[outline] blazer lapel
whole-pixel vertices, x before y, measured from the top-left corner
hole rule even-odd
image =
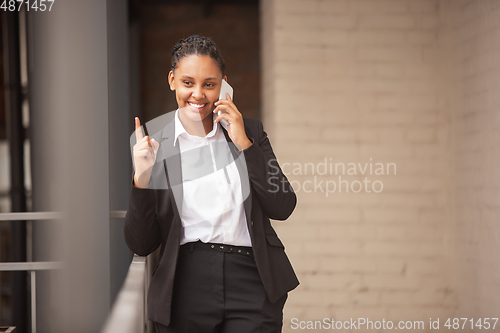
[[[171,121],[164,129],[162,135],[162,140],[160,146],[162,155],[160,157],[163,162],[168,183],[172,190],[174,197],[174,205],[177,209],[178,216],[180,217],[182,212],[183,191],[182,180],[182,173],[180,153],[179,145],[178,144],[174,146],[174,138],[175,128],[174,121]]]
[[[247,168],[245,160],[244,153],[238,150],[235,145],[230,138],[228,134],[226,129],[222,126],[219,127],[222,129],[236,165],[240,176],[242,192],[242,195],[244,199],[244,207],[247,223],[248,228],[251,232],[252,229],[250,224],[251,222],[251,217],[252,197],[251,188],[249,180]],[[247,195],[247,198],[244,197]]]

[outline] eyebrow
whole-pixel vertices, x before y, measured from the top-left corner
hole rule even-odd
[[[206,78],[205,81],[210,80],[217,80],[217,78],[215,77],[208,77],[210,78]],[[194,79],[194,78],[188,75],[183,75],[182,78]]]

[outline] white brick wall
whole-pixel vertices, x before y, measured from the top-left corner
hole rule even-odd
[[[298,195],[298,208],[286,223],[274,223],[301,281],[297,290],[291,293],[285,309],[284,332],[292,332],[291,318],[307,321],[328,318],[341,320],[362,317],[372,320],[412,321],[423,320],[429,332],[429,319],[441,318],[441,331],[448,331],[443,324],[448,317],[482,318],[499,316],[500,261],[496,258],[500,250],[500,147],[500,93],[500,0],[269,0],[262,2],[262,27],[264,82],[264,120],[277,154]],[[358,193],[311,191],[314,182],[338,181],[338,174],[319,175],[312,172],[298,172],[296,167],[311,163],[317,165],[326,161],[332,163],[396,163],[397,175],[339,175],[346,181],[380,180],[384,187],[381,193]]]
[[[338,180],[338,175],[293,174],[293,163],[322,163],[326,158],[334,163],[396,163],[397,175],[340,175],[347,181],[363,181],[364,177],[383,182],[384,188],[381,193],[331,193],[298,191],[298,207],[287,223],[273,223],[286,245],[286,250],[299,276],[301,284],[290,296],[285,309],[284,332],[292,332],[291,319],[308,320],[366,318],[373,320],[425,320],[427,327],[429,318],[450,317],[458,310],[458,290],[454,286],[449,262],[450,232],[450,111],[444,108],[442,88],[444,80],[440,65],[442,49],[440,31],[442,17],[438,0],[271,0],[262,2],[262,26],[264,77],[264,122],[281,164],[290,163],[285,168],[296,189],[307,181]]]
[[[443,58],[442,63],[448,84],[443,90],[443,106],[449,110],[449,118],[452,124],[452,162],[453,168],[452,199],[453,217],[449,226],[450,232],[450,243],[449,256],[454,265],[452,273],[455,277],[455,287],[458,292],[460,306],[457,312],[465,316],[483,317],[498,316],[500,305],[499,291],[500,281],[500,266],[498,258],[500,251],[500,228],[498,219],[500,215],[500,179],[499,175],[500,155],[498,131],[500,124],[500,99],[498,91],[500,84],[500,1],[441,1],[442,13]]]

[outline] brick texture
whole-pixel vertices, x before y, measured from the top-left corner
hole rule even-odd
[[[479,317],[497,316],[500,305],[498,290],[500,283],[500,266],[497,258],[500,248],[500,229],[498,223],[500,212],[500,179],[499,174],[500,156],[498,131],[500,123],[500,98],[497,90],[500,85],[500,67],[498,51],[500,47],[500,7],[498,1],[442,1],[442,18],[443,52],[441,64],[448,83],[443,89],[443,107],[449,111],[447,117],[452,123],[452,185],[451,189],[453,214],[449,227],[450,233],[450,244],[449,255],[456,287],[460,299],[458,313],[464,316]]]
[[[275,224],[302,283],[290,296],[285,309],[284,332],[292,332],[291,320],[345,319],[362,317],[391,320],[425,320],[425,331],[429,331],[429,318],[441,318],[441,331],[447,331],[443,324],[448,317],[499,317],[493,310],[500,308],[498,293],[500,279],[498,259],[500,230],[498,226],[500,181],[499,173],[500,99],[496,89],[500,84],[498,53],[500,46],[500,7],[496,1],[411,0],[390,1],[381,0],[272,0],[261,2],[261,27],[263,75],[263,120],[277,154],[300,199],[295,212],[287,222]],[[374,164],[396,164],[397,172],[354,174],[330,173],[325,175],[304,167],[308,162],[317,165],[327,160],[330,164]],[[384,189],[380,193],[353,190],[338,192],[340,177],[352,185],[368,180],[381,182]],[[330,193],[313,184],[337,182],[337,191]]]

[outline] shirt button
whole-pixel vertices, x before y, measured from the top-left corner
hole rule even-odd
[[[252,222],[251,220],[251,226],[255,225],[254,224],[253,220]]]

